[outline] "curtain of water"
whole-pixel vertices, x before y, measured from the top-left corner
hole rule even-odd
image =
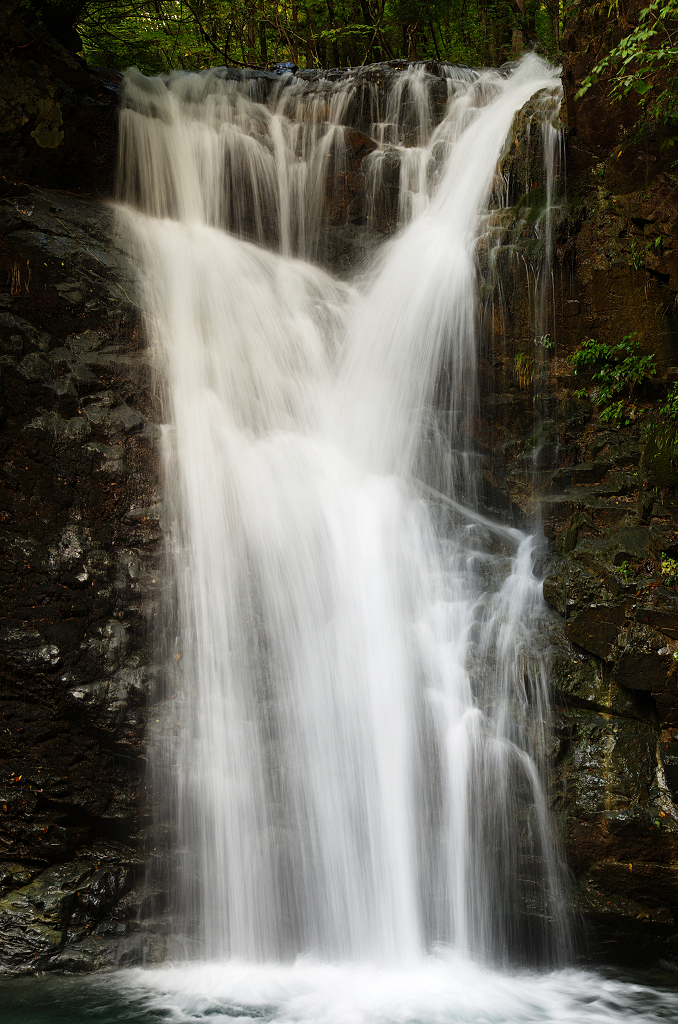
[[[523,492],[536,494],[552,469],[557,428],[548,380],[550,363],[556,354],[556,283],[553,264],[553,229],[562,208],[560,186],[564,178],[563,137],[559,122],[559,97],[543,93],[531,100],[512,129],[513,147],[495,187],[490,207],[484,217],[478,248],[483,280],[482,333],[488,340],[497,370],[504,361],[504,382],[495,381],[494,390],[519,388],[528,392],[533,414],[530,433],[520,438],[518,459],[522,464]],[[501,412],[495,411],[495,424],[501,422]]]
[[[167,710],[150,741],[157,760],[166,764],[176,823],[174,860],[185,928],[200,935],[206,955],[267,959],[309,952],[321,957],[404,963],[442,942],[466,954],[497,959],[558,944],[559,876],[539,774],[547,718],[544,669],[534,637],[542,606],[527,535],[486,521],[474,507],[478,463],[469,434],[475,410],[476,240],[513,116],[535,92],[560,97],[558,74],[534,56],[507,73],[449,69],[446,107],[434,122],[422,69],[404,71],[385,96],[349,73],[339,82],[285,80],[262,95],[258,81],[232,81],[219,71],[151,80],[127,73],[121,122],[121,210],[140,269],[140,288],[156,359],[166,391],[165,465],[178,665]],[[362,289],[343,284],[306,260],[318,255],[326,179],[344,166],[347,118],[359,88],[377,142],[370,179],[378,199],[379,163],[389,146],[401,153],[401,218],[410,225],[387,247]],[[442,365],[446,375],[444,409],[433,407]]]

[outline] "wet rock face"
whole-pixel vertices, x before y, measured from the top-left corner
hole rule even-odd
[[[140,945],[128,936],[143,894],[140,830],[144,826],[143,773],[145,709],[154,670],[149,654],[160,533],[156,441],[158,415],[133,292],[132,267],[114,242],[113,211],[99,202],[21,185],[4,184],[0,203],[0,368],[2,376],[2,428],[0,432],[0,545],[2,552],[0,622],[0,965],[13,970],[107,964]],[[88,947],[64,954],[64,947],[87,936]]]
[[[559,745],[555,773],[555,802],[562,819],[568,860],[575,874],[577,904],[596,936],[602,957],[637,964],[678,956],[678,777],[675,768],[678,727],[678,591],[673,571],[678,533],[675,468],[652,447],[643,426],[676,376],[678,337],[673,311],[677,289],[672,270],[676,239],[672,194],[661,214],[665,228],[657,245],[658,197],[666,191],[665,175],[630,193],[615,191],[605,163],[602,176],[598,164],[574,181],[581,194],[563,223],[558,246],[564,293],[556,312],[557,347],[547,369],[557,441],[551,464],[542,466],[535,479],[545,530],[554,555],[544,583],[544,596],[558,614],[552,631],[557,650],[554,661]],[[584,374],[575,377],[564,357],[589,337],[615,345],[633,331],[643,353],[655,354],[658,376],[632,397],[635,407],[627,421],[617,426],[602,422],[596,408],[579,391],[592,393],[596,383]],[[639,215],[643,208],[653,211],[653,221]]]
[[[630,144],[638,117],[633,105],[609,107],[604,86],[575,102],[575,93],[608,38],[602,20],[596,35],[588,22],[567,35],[566,75],[568,199],[554,213],[553,289],[546,303],[547,348],[527,298],[532,283],[521,265],[540,258],[533,228],[544,208],[538,180],[521,196],[508,187],[513,208],[504,214],[504,243],[492,253],[501,286],[487,274],[481,294],[485,304],[485,338],[480,367],[481,417],[478,433],[484,444],[484,466],[497,486],[528,514],[538,507],[551,553],[536,570],[544,575],[544,596],[553,609],[554,755],[553,806],[562,823],[565,853],[575,882],[575,903],[593,940],[586,954],[636,964],[678,959],[678,587],[672,565],[678,555],[677,468],[650,443],[644,427],[678,375],[677,279],[674,264],[678,252],[677,189],[658,144]],[[566,358],[589,337],[614,346],[633,333],[641,354],[655,355],[658,376],[626,398],[630,413],[619,426],[603,422],[590,399],[597,384],[588,373],[575,376]],[[516,260],[508,242],[520,247],[521,259]],[[519,163],[510,149],[505,165]]]
[[[623,308],[616,319],[592,318],[575,334],[563,313],[546,369],[527,384],[515,381],[508,339],[508,358],[495,355],[494,377],[486,377],[491,412],[483,426],[494,443],[492,470],[496,480],[503,479],[512,499],[528,512],[538,503],[552,554],[537,570],[545,575],[544,596],[553,609],[554,762],[553,807],[562,824],[565,852],[575,883],[575,904],[593,935],[591,947],[604,960],[620,960],[632,964],[649,963],[678,954],[678,658],[678,590],[671,566],[677,555],[678,501],[667,468],[651,453],[640,421],[614,429],[603,423],[589,401],[574,397],[583,384],[562,357],[589,336],[615,344],[648,314],[652,286],[631,314]],[[539,421],[526,403],[547,388],[546,416]],[[674,341],[667,330],[661,337],[667,366]],[[651,408],[651,394],[637,395],[639,406]],[[506,387],[501,405],[498,382],[503,371]],[[649,348],[658,336],[648,331],[642,338]]]
[[[562,815],[568,859],[577,877],[577,905],[593,922],[608,956],[628,958],[634,949],[636,956],[670,955],[678,949],[676,926],[678,883],[678,776],[674,766],[678,700],[676,675],[678,643],[678,595],[662,575],[662,555],[674,540],[674,529],[666,523],[667,508],[658,501],[653,508],[653,526],[625,525],[596,529],[592,524],[596,509],[595,488],[581,488],[576,513],[554,538],[567,552],[555,561],[544,585],[545,597],[562,615],[552,633],[558,649],[554,662],[559,747],[556,763],[556,809]],[[626,523],[638,518],[627,511]]]
[[[672,379],[678,341],[658,299],[651,268],[630,267],[627,259],[591,240],[601,212],[592,200],[584,218],[566,226],[575,245],[561,248],[562,268],[574,287],[556,315],[559,333],[548,371],[557,446],[535,475],[536,490],[541,496],[542,523],[553,553],[544,583],[544,596],[557,614],[553,624],[555,705],[557,732],[554,786],[555,807],[562,820],[566,853],[576,881],[576,902],[593,932],[602,958],[638,963],[674,956],[678,950],[678,780],[673,766],[678,718],[678,592],[670,566],[676,551],[678,506],[671,474],[650,446],[642,423]],[[589,336],[614,345],[634,329],[644,352],[654,351],[659,367],[658,377],[636,395],[637,411],[629,422],[615,427],[601,421],[591,401],[576,394],[593,386],[585,375],[574,376],[564,356]],[[625,297],[616,310],[602,290],[603,281]],[[593,260],[606,263],[598,279],[590,273]],[[635,199],[619,196],[617,205],[631,209]],[[665,302],[674,301],[667,284]]]
[[[117,142],[117,92],[120,75],[101,69],[93,69],[59,43],[19,5],[19,0],[5,0],[0,11],[0,39],[3,45],[3,59],[0,68],[0,167],[3,173],[50,188],[80,189],[99,195],[110,196],[114,182]]]

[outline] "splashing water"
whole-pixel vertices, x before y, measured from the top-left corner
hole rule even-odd
[[[150,742],[156,776],[163,774],[176,825],[173,865],[184,934],[198,936],[203,956],[281,962],[299,955],[380,965],[417,965],[424,951],[451,946],[456,955],[505,964],[530,955],[552,960],[565,941],[559,871],[539,772],[547,723],[545,669],[537,638],[543,604],[532,568],[532,539],[513,528],[490,523],[476,509],[480,459],[472,434],[476,410],[476,243],[514,114],[533,96],[560,97],[559,73],[531,55],[509,72],[448,70],[437,115],[423,69],[409,69],[384,91],[354,73],[333,84],[320,77],[280,81],[264,95],[261,81],[214,72],[148,80],[131,71],[126,78],[121,125],[121,215],[140,266],[140,290],[166,400],[164,454],[171,580],[167,629],[176,638],[177,672]],[[357,110],[376,141],[365,174],[376,206],[387,159],[399,158],[403,232],[385,247],[361,287],[341,282],[308,260],[321,258],[326,179],[344,170]],[[443,367],[446,381],[444,402],[435,392]]]
[[[668,1024],[678,1017],[678,990],[675,977],[665,972],[638,984],[584,971],[563,970],[541,975],[528,972],[516,975],[494,972],[452,956],[432,956],[409,970],[338,964],[329,966],[303,958],[293,965],[241,962],[171,965],[155,970],[134,969],[110,975],[83,977],[34,976],[0,981],[4,1024],[235,1024],[415,1024],[620,1024]]]

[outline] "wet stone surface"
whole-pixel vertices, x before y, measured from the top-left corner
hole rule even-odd
[[[558,199],[554,215],[553,285],[540,327],[530,300],[531,277],[541,267],[536,226],[544,209],[543,186],[532,161],[524,192],[515,188],[515,177],[505,184],[512,206],[490,221],[487,230],[495,246],[481,253],[484,345],[479,368],[481,410],[478,434],[484,447],[483,469],[529,517],[538,509],[549,548],[534,571],[544,577],[544,596],[552,608],[554,715],[552,802],[561,824],[565,856],[573,875],[576,910],[591,941],[585,955],[637,964],[678,959],[678,752],[678,589],[671,565],[678,553],[678,480],[675,465],[650,445],[645,427],[678,374],[678,332],[675,314],[676,184],[663,170],[654,176],[631,171],[634,154],[618,145],[602,154],[599,118],[595,121],[596,153],[585,150],[583,132],[568,131],[568,202]],[[622,424],[604,423],[591,401],[597,383],[589,373],[575,376],[567,357],[588,337],[615,346],[629,334],[656,360],[657,377],[624,399],[632,414]],[[502,170],[521,165],[512,149],[519,135],[514,133]]]
[[[144,898],[143,844],[139,834],[145,823],[144,738],[146,706],[155,671],[150,654],[160,536],[160,497],[157,474],[157,408],[148,356],[141,342],[139,312],[133,301],[133,269],[115,242],[114,212],[103,203],[4,181],[0,201],[0,352],[2,427],[0,431],[0,676],[0,967],[12,970],[52,968],[89,969],[148,955],[149,939],[138,933],[139,904]]]
[[[675,549],[677,522],[673,488],[660,485],[639,424],[612,432],[593,414],[563,427],[561,436],[572,448],[561,451],[561,466],[542,476],[544,528],[551,541],[552,560],[544,582],[544,597],[558,613],[551,633],[557,649],[553,659],[557,728],[553,806],[562,820],[567,857],[576,878],[576,904],[592,928],[599,957],[649,963],[678,955],[678,776],[675,765],[678,718],[678,591],[667,567]],[[563,394],[563,374],[552,385]]]

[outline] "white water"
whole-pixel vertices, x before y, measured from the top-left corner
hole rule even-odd
[[[450,72],[447,113],[435,128],[419,69],[402,74],[417,118],[416,147],[403,145],[390,93],[372,115],[372,134],[382,142],[365,174],[378,190],[380,154],[395,143],[409,184],[400,218],[414,217],[359,288],[346,285],[300,257],[319,255],[325,175],[345,155],[343,118],[355,98],[357,82],[281,84],[263,104],[250,83],[226,81],[215,73],[149,81],[132,72],[127,79],[121,125],[123,216],[140,266],[141,294],[166,400],[164,460],[169,526],[168,630],[175,637],[167,695],[150,742],[158,776],[164,771],[176,822],[173,860],[183,933],[198,937],[203,955],[262,963],[309,954],[327,961],[416,967],[423,953],[443,944],[459,956],[504,963],[529,955],[552,958],[564,942],[559,873],[539,771],[547,722],[544,669],[537,639],[542,610],[541,587],[532,573],[532,539],[512,528],[489,523],[475,509],[479,459],[472,440],[476,401],[476,241],[513,115],[538,91],[560,95],[557,71],[529,56],[511,74]],[[434,397],[442,367],[449,381],[443,406]]]
[[[131,971],[112,980],[117,994],[128,994],[134,998],[140,1024],[147,1024],[149,1018],[179,1024],[264,1021],[276,1024],[490,1024],[663,1024],[678,1018],[678,991],[663,989],[607,978],[584,971],[563,970],[541,975],[532,972],[515,975],[493,972],[459,958],[431,956],[409,970],[325,964],[302,960],[291,966],[272,964],[255,965],[237,962],[164,968],[156,971]]]

